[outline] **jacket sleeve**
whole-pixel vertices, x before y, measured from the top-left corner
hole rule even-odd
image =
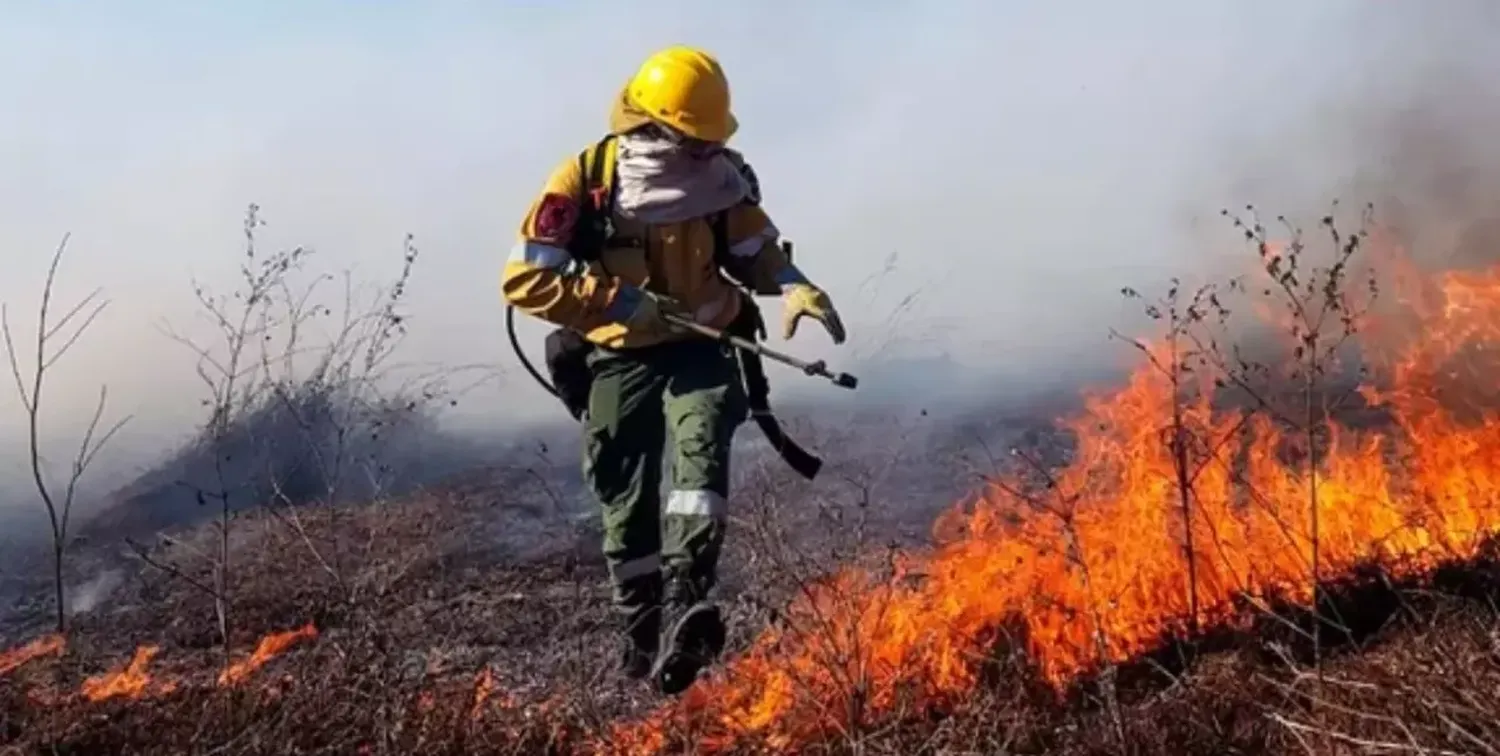
[[[727,230],[730,243],[728,273],[762,296],[776,296],[793,283],[810,283],[797,267],[792,264],[781,247],[779,231],[761,205],[762,197],[760,183],[753,169],[738,151],[726,150],[726,156],[739,170],[749,184],[750,193],[746,200],[730,211]]]
[[[809,281],[789,259],[781,248],[779,231],[764,210],[757,204],[746,202],[731,210],[727,225],[730,263],[728,272],[761,296],[776,296],[788,286]]]
[[[585,332],[605,324],[624,320],[636,304],[639,293],[615,279],[604,279],[591,273],[581,265],[572,265],[575,261],[568,249],[580,217],[583,178],[576,159],[569,159],[555,168],[542,191],[528,209],[515,242],[504,265],[501,286],[505,301],[524,313],[558,325]]]

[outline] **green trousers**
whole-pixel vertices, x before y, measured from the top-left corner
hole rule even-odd
[[[615,605],[629,620],[655,608],[661,600],[664,577],[671,586],[686,586],[701,599],[715,583],[718,558],[724,537],[731,443],[737,427],[747,417],[748,407],[736,357],[725,346],[709,341],[685,341],[626,351],[595,350],[589,361],[593,378],[586,424],[584,478],[603,507],[603,549],[614,588]],[[671,460],[671,490],[662,498],[663,466]]]

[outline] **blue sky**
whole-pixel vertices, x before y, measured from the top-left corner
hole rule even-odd
[[[65,294],[105,286],[113,313],[60,369],[56,427],[65,429],[107,377],[122,410],[141,415],[136,432],[171,435],[196,420],[191,356],[156,332],[156,322],[191,325],[190,275],[221,282],[232,271],[245,204],[262,204],[269,243],[314,245],[327,265],[385,275],[396,268],[403,234],[413,232],[423,252],[411,290],[413,360],[499,363],[508,376],[466,419],[555,415],[504,347],[497,275],[520,214],[552,164],[600,135],[610,99],[645,54],[662,45],[686,41],[718,52],[730,76],[742,130],[736,141],[762,176],[769,207],[811,276],[831,291],[854,331],[854,344],[837,353],[816,329],[798,339],[800,352],[857,362],[884,348],[950,350],[1000,385],[1112,359],[1106,333],[1124,317],[1117,290],[1209,268],[1235,249],[1215,217],[1219,207],[1252,199],[1292,213],[1315,213],[1351,171],[1337,105],[1379,91],[1380,81],[1479,39],[1460,13],[1409,13],[1359,0],[951,2],[174,2],[4,2],[0,36],[0,248],[6,249],[0,300],[29,311],[51,246],[71,230]],[[897,323],[889,313],[913,294],[915,303]],[[14,413],[13,399],[0,390],[0,412]]]

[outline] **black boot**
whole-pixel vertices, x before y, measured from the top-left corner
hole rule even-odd
[[[677,695],[688,689],[696,680],[699,673],[714,661],[723,650],[726,640],[726,628],[720,608],[708,600],[704,592],[687,579],[675,579],[668,583],[663,605],[665,631],[660,652],[651,671],[652,676],[660,692],[666,695]]]
[[[626,620],[624,633],[622,639],[622,649],[619,670],[624,677],[634,680],[644,679],[651,674],[659,646],[661,623],[661,609],[657,606],[651,606],[635,613]]]

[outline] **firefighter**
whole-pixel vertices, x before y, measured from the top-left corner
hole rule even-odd
[[[583,473],[602,509],[603,547],[623,632],[622,674],[633,679],[650,678],[664,694],[681,693],[722,650],[726,631],[721,609],[710,599],[725,531],[731,439],[748,412],[738,364],[727,346],[676,328],[662,318],[669,312],[724,330],[755,309],[745,293],[721,275],[722,267],[756,294],[783,298],[783,336],[791,339],[803,317],[820,321],[836,345],[845,342],[845,329],[828,296],[793,265],[779,244],[779,232],[760,205],[759,184],[741,156],[725,146],[737,129],[726,76],[713,54],[678,45],[650,55],[616,98],[604,140],[557,165],[527,212],[503,271],[504,300],[520,311],[582,335],[588,344]],[[663,456],[670,447],[671,491],[661,494]],[[603,226],[586,222],[602,215]]]

